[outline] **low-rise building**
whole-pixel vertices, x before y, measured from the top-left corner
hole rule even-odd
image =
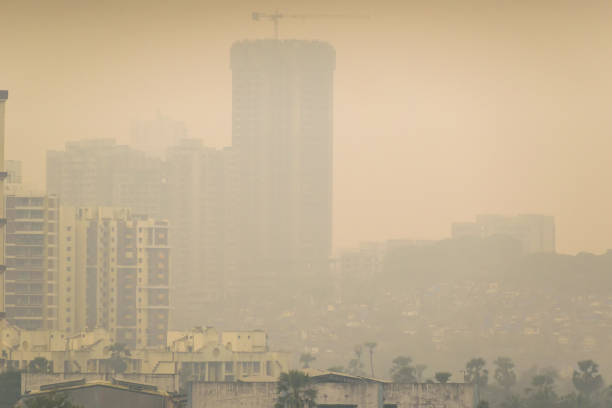
[[[313,382],[313,386],[317,393],[315,401],[318,408],[416,408],[437,406],[449,408],[472,408],[476,406],[474,388],[472,384],[459,383],[435,384],[396,384],[383,380],[316,370],[307,370]],[[187,408],[233,408],[239,406],[253,408],[269,408],[275,406],[278,396],[277,383],[264,381],[252,382],[245,381],[232,384],[215,382],[194,382],[189,385]]]
[[[77,406],[84,408],[173,408],[179,406],[173,397],[166,392],[158,390],[157,386],[146,384],[138,383],[115,379],[108,381],[87,382],[83,379],[42,385],[39,390],[23,395],[17,406],[25,406],[25,402],[34,399],[48,397],[55,395],[64,395],[71,402]]]
[[[125,369],[118,373],[111,362],[112,333],[102,328],[70,335],[61,331],[29,331],[10,324],[5,320],[0,320],[0,370],[15,369],[23,370],[28,377],[24,383],[34,387],[38,384],[82,377],[90,379],[108,379],[108,375],[120,374],[135,381],[153,382],[169,391],[177,391],[179,387],[190,381],[235,381],[253,377],[275,380],[281,373],[289,369],[290,353],[269,351],[267,342],[259,343],[258,338],[268,338],[263,331],[241,332],[240,336],[255,339],[253,345],[243,344],[236,347],[227,339],[232,339],[236,332],[226,336],[212,328],[197,328],[187,332],[172,332],[168,335],[167,346],[158,348],[137,348],[129,350],[129,355],[120,356],[125,363]],[[45,372],[33,372],[30,363],[37,358],[43,358],[48,361]]]

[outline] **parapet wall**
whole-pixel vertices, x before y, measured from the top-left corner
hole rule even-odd
[[[339,405],[352,406],[356,408],[378,408],[383,406],[418,408],[442,407],[447,408],[474,408],[474,390],[472,385],[468,384],[393,384],[363,381],[365,382],[335,383],[316,383],[317,395],[316,403],[323,405]],[[276,383],[215,383],[195,382],[190,385],[188,408],[233,408],[238,406],[242,408],[273,408],[277,397]]]
[[[170,374],[119,374],[115,375],[111,374],[79,373],[63,374],[65,373],[47,374],[21,373],[21,392],[23,395],[27,391],[38,391],[42,385],[74,380],[84,379],[88,382],[101,381],[110,381],[114,378],[128,381],[156,386],[159,391],[174,392],[179,392],[178,375]]]

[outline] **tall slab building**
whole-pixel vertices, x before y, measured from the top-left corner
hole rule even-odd
[[[87,208],[61,207],[58,250],[59,256],[59,329],[69,333],[76,333],[101,327],[109,330],[113,341],[126,344],[131,348],[158,347],[165,345],[168,326],[170,303],[170,249],[167,222],[135,215],[126,209],[95,207]]]
[[[237,237],[237,273],[242,275],[234,281],[252,286],[280,276],[295,273],[307,274],[326,268],[331,249],[332,223],[333,74],[335,67],[335,52],[331,44],[315,41],[287,40],[273,40],[238,41],[231,48],[231,62],[233,89],[232,100],[232,143],[238,168],[236,217],[239,233]]]
[[[4,133],[5,103],[8,98],[8,91],[4,90],[0,90],[0,218],[2,221],[0,224],[0,228],[3,230],[6,222],[4,215],[5,198],[4,197],[4,180],[8,174],[4,170],[4,151],[5,135]],[[4,315],[5,310],[4,305],[4,274],[5,270],[4,253],[4,230],[0,239],[0,314]]]

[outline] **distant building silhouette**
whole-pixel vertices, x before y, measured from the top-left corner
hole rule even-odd
[[[458,238],[467,236],[484,238],[498,235],[511,237],[521,242],[524,253],[552,252],[556,252],[555,233],[555,226],[554,217],[543,215],[520,215],[514,216],[492,215],[478,215],[475,222],[458,222],[452,224],[452,238]]]
[[[231,221],[233,214],[229,186],[232,157],[231,148],[221,150],[204,147],[199,139],[186,139],[167,150],[164,168],[164,183],[162,199],[162,212],[169,221],[175,254],[172,261],[173,269],[180,275],[175,282],[175,311],[186,327],[204,323],[203,316],[208,316],[212,304],[223,299],[226,288],[225,278],[227,269],[231,267],[231,245],[228,241]]]
[[[232,89],[232,147],[235,151],[237,166],[237,198],[239,203],[237,217],[240,232],[237,237],[238,257],[237,270],[240,276],[234,278],[234,283],[252,287],[282,274],[303,273],[308,274],[326,267],[330,256],[332,235],[333,77],[335,66],[335,52],[332,46],[325,42],[292,40],[258,40],[236,42],[231,49]]]
[[[113,139],[94,139],[68,142],[64,151],[47,151],[47,193],[59,195],[62,205],[74,206],[98,206],[130,208],[134,213],[143,214],[156,218],[160,216],[161,174],[161,159],[147,157],[144,153],[122,145],[117,145]]]

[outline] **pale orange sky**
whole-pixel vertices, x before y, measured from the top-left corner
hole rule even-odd
[[[452,220],[470,220],[476,213],[544,213],[556,216],[560,252],[601,251],[612,247],[612,137],[612,117],[609,113],[612,90],[612,3],[605,1],[362,1],[186,1],[0,0],[0,88],[11,91],[7,111],[7,158],[24,160],[25,180],[43,187],[45,150],[62,147],[66,140],[105,137],[126,141],[132,121],[153,118],[157,111],[186,123],[190,136],[203,138],[209,145],[221,147],[231,142],[231,73],[229,69],[229,48],[235,40],[271,36],[271,23],[250,21],[250,12],[279,10],[292,13],[354,13],[371,15],[370,20],[282,20],[281,37],[328,40],[336,48],[334,229],[335,245],[348,246],[362,241],[392,238],[440,238],[448,236]]]

